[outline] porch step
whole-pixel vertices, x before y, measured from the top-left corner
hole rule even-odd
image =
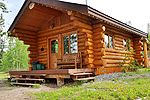
[[[43,81],[45,79],[40,79],[28,78],[16,78],[16,80],[25,80],[38,81]]]
[[[84,75],[92,75],[94,73],[77,73],[73,74],[70,74],[75,76]]]
[[[94,77],[90,77],[86,78],[82,78],[74,79],[76,81],[89,80],[94,80],[96,78]]]
[[[29,86],[40,85],[40,84],[27,83],[11,83],[14,85],[24,85]]]

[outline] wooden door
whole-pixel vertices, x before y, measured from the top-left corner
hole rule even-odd
[[[50,54],[49,52],[50,56],[50,65],[49,63],[50,67],[49,69],[55,69],[55,65],[56,59],[58,56],[58,38],[54,38],[56,39],[50,39],[50,43],[49,41],[50,45]]]

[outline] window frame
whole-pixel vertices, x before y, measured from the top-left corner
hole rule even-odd
[[[105,49],[106,48],[110,48],[110,37],[111,35],[113,42],[112,40],[113,46],[113,48],[110,49],[114,49],[114,45],[115,45],[114,42],[114,34],[113,33],[106,33],[106,31],[104,35],[106,35],[107,34],[108,38],[108,47],[106,47],[106,43],[105,45]],[[105,42],[105,38],[104,41]]]
[[[131,45],[129,44],[131,43],[128,44],[127,41],[129,41],[129,39],[127,38],[123,38],[123,48],[125,45],[124,44],[124,40],[126,40],[126,49],[124,47],[124,51],[129,51],[130,46],[129,47],[128,49],[128,45]]]
[[[78,49],[78,35],[76,31],[74,32],[66,33],[62,34],[62,46],[63,50],[62,48],[62,53],[65,54],[64,51],[64,37],[69,36],[69,53],[67,54],[74,54],[76,53],[71,53],[70,38],[70,35],[75,34],[77,35],[77,54],[79,52]]]

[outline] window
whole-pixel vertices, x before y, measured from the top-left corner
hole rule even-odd
[[[71,35],[63,37],[64,49],[64,54],[75,53],[79,52],[78,51],[77,46],[77,34],[71,34]]]
[[[113,48],[113,37],[107,34],[105,34],[105,42],[106,48]]]
[[[58,40],[52,40],[51,43],[51,53],[58,53]]]
[[[123,42],[124,50],[129,50],[129,46],[131,46],[129,44],[130,40],[128,40],[124,39]]]

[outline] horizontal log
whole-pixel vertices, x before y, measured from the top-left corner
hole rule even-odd
[[[108,64],[103,66],[106,68],[111,68],[116,67],[120,67],[120,65],[118,64]],[[129,66],[129,64],[124,64],[124,68],[126,66]]]
[[[31,58],[36,58],[36,55],[33,55],[29,54],[28,57]]]
[[[85,33],[84,35],[79,35],[78,38],[79,39],[85,38],[86,37]]]
[[[30,48],[30,47],[26,50],[28,51],[32,51],[36,52],[38,50],[35,48]]]
[[[37,41],[40,41],[47,40],[47,37],[41,37],[37,38]]]
[[[21,33],[25,34],[32,35],[36,36],[38,34],[36,33],[35,32],[26,30],[18,29],[15,28],[12,33],[13,33],[17,34],[15,33]]]
[[[104,34],[101,34],[97,36],[93,36],[94,41],[95,40],[104,39],[105,38]]]
[[[42,62],[46,62],[47,61],[47,57],[46,59],[38,59],[38,61]]]
[[[85,42],[79,42],[78,45],[78,47],[82,47],[85,46]]]
[[[93,45],[94,48],[105,48],[105,44],[104,43],[102,44]]]
[[[86,33],[86,38],[92,38],[94,36],[92,34]]]
[[[82,43],[86,41],[86,38],[81,38],[83,39],[77,39],[79,40],[77,41]]]
[[[101,50],[101,48],[94,48],[94,50],[93,48],[94,52],[100,52]]]
[[[115,44],[115,47],[124,48],[124,46],[123,45]]]
[[[67,26],[69,27],[65,27],[61,29],[54,30],[49,32],[43,33],[38,35],[38,39],[40,37],[44,37],[58,35],[60,33],[65,33],[73,31],[77,30],[76,29],[76,27],[72,26]]]
[[[105,48],[104,50],[107,52],[120,53],[125,54],[125,53],[129,54],[133,54],[132,53],[128,51],[116,50],[115,50],[111,48]]]
[[[106,65],[106,61],[104,60],[94,60],[94,64],[93,62],[94,65],[99,66],[104,65],[102,66]]]
[[[31,56],[32,55],[36,55],[38,53],[30,51]]]
[[[45,55],[46,57],[47,53],[48,52],[44,52],[42,53],[38,53],[38,56],[44,56]]]
[[[93,25],[94,30],[95,29],[100,28],[102,32],[104,32],[106,28],[104,28],[106,27],[101,24],[97,24]]]
[[[94,51],[92,50],[86,50],[85,49],[84,54],[93,54]]]
[[[85,42],[85,46],[93,46],[94,44],[92,42],[86,41]]]
[[[135,56],[143,56],[143,53],[139,53],[141,54],[135,54]]]
[[[122,60],[126,58],[122,56],[114,56],[106,55],[101,57],[103,58],[101,59],[109,59],[118,60]],[[128,57],[131,59],[132,59],[132,57]]]
[[[118,64],[123,62],[123,60],[106,60],[107,64]],[[131,62],[129,61],[125,61],[125,64],[129,64]]]
[[[16,33],[16,36],[19,37],[31,39],[37,39],[37,36],[29,35],[28,34]]]
[[[119,41],[123,43],[123,39],[118,37],[113,38],[116,40],[114,41]]]
[[[80,47],[78,47],[78,50],[86,50],[86,47],[84,46]]]
[[[122,50],[123,52],[124,48],[116,47],[115,47],[115,50]]]
[[[101,60],[101,56],[94,56],[94,59],[97,60]]]
[[[36,39],[32,39],[23,37],[18,37],[19,40],[26,41],[37,42],[37,40]]]
[[[138,41],[142,39],[142,37],[137,37],[139,38],[133,38],[134,41]]]
[[[41,33],[45,33],[49,32],[54,31],[65,28],[65,27],[69,27],[73,25],[73,22],[69,23],[63,25],[57,26],[53,28],[51,28],[44,30],[38,32],[38,35],[43,34]],[[39,36],[37,36],[39,37],[41,36]]]
[[[105,51],[104,50],[100,52],[95,52],[93,53],[95,57],[96,56],[104,56],[105,55]]]
[[[86,34],[82,32],[78,32],[77,34],[79,38],[79,36],[84,36]]]
[[[132,45],[136,46],[142,46],[144,44],[142,43],[137,43]]]
[[[78,12],[78,13],[74,11],[67,11],[67,14],[70,16],[75,16],[82,19],[92,22],[93,19],[85,15]]]
[[[37,45],[35,42],[25,41],[24,40],[24,44],[31,45],[37,46],[35,45]]]
[[[37,41],[37,44],[46,44],[47,42],[47,40],[42,40],[44,41]]]
[[[78,32],[85,33],[87,33],[92,34],[93,32],[91,30],[87,29],[78,29]]]
[[[125,56],[123,57],[128,56],[130,55],[125,55],[125,53],[117,53],[105,52],[105,55],[118,56]],[[131,57],[135,56],[131,54],[130,54]]]
[[[142,58],[136,60],[139,62],[143,62],[145,60]]]
[[[135,51],[143,51],[143,47],[138,47],[140,48],[134,48]]]
[[[119,42],[121,41],[116,41],[115,39],[115,44],[122,45],[123,45],[123,41]]]
[[[70,19],[74,21],[75,20],[77,20],[87,24],[92,25],[92,23],[88,21],[81,18],[75,16],[71,16]]]
[[[83,28],[91,30],[93,29],[92,26],[85,23],[83,23],[77,20],[72,21],[74,22],[73,25],[75,27]]]
[[[100,42],[100,44],[105,42],[103,41],[105,40],[94,40],[93,43],[95,44],[99,44]]]
[[[38,55],[38,58],[41,59],[46,59],[47,57],[47,55]]]
[[[93,50],[94,50],[93,46],[87,46],[86,49]]]
[[[94,64],[89,64],[88,66],[87,64],[87,68],[94,68]]]

